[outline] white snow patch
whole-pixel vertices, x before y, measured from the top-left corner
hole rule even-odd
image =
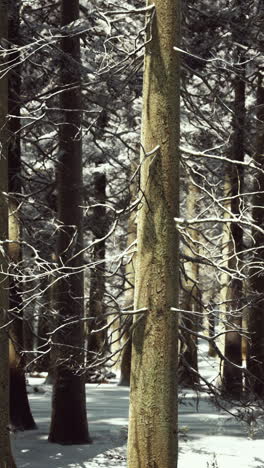
[[[87,384],[87,409],[90,434],[93,440],[92,445],[68,446],[48,443],[48,438],[51,410],[51,387],[43,384],[43,379],[29,378],[30,386],[35,387],[39,385],[44,389],[46,393],[33,393],[29,395],[32,411],[39,428],[35,431],[18,432],[12,436],[13,449],[18,468],[64,468],[68,467],[83,468],[126,468],[126,447],[129,397],[129,389],[112,384]],[[180,431],[178,468],[194,467],[199,468],[264,468],[263,446],[264,440],[264,425],[258,420],[258,430],[251,432],[251,427],[244,422],[239,422],[221,409],[216,409],[208,395],[200,393],[198,403],[195,392],[187,390],[181,394],[181,402],[179,410],[179,425]],[[218,368],[215,358],[205,358],[204,353],[201,361],[203,373],[212,379],[218,374]],[[254,440],[248,438],[253,432]],[[201,346],[203,354],[206,348]]]

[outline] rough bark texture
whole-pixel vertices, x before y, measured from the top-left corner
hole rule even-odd
[[[170,309],[178,305],[178,237],[173,217],[178,216],[178,186],[179,182],[178,155],[179,129],[179,58],[173,47],[179,45],[180,27],[180,3],[176,0],[156,0],[155,5],[155,12],[148,28],[144,76],[143,99],[141,170],[141,184],[142,201],[138,216],[138,245],[135,284],[135,308],[147,308],[146,312],[136,319],[132,342],[131,395],[130,402],[128,448],[128,468],[175,468],[177,464],[177,370],[177,314]]]
[[[241,227],[238,223],[231,223],[230,230],[230,246],[228,268],[234,272],[234,276],[230,280],[226,298],[230,305],[227,314],[227,330],[232,330],[225,334],[225,360],[223,365],[222,388],[223,393],[232,397],[240,397],[242,390],[242,372],[241,368],[242,364],[241,336],[242,322],[242,310],[243,282],[239,277],[243,248],[243,231]],[[233,127],[234,129],[232,147],[232,157],[234,160],[243,161],[245,150],[244,146],[245,104],[245,69],[242,65],[240,73],[236,77],[234,81],[234,112]],[[237,166],[233,164],[231,168],[231,179],[230,183],[231,191],[231,211],[234,216],[239,217],[241,208],[239,194],[243,192],[243,166]]]
[[[9,240],[15,241],[8,246],[9,261],[12,263],[11,273],[15,276],[11,276],[9,280],[9,306],[13,316],[18,318],[13,323],[10,330],[11,338],[9,358],[10,362],[10,421],[16,429],[29,430],[37,428],[31,413],[26,390],[26,383],[24,371],[24,360],[21,353],[24,347],[23,338],[22,304],[21,287],[17,278],[16,273],[17,264],[21,261],[22,257],[21,247],[19,243],[21,236],[21,229],[19,207],[20,202],[19,197],[22,189],[21,180],[21,161],[20,138],[20,109],[21,67],[18,65],[10,71],[8,78],[8,113],[13,116],[9,118],[8,127],[9,139],[8,150],[8,180],[9,202]],[[10,13],[8,19],[8,35],[9,41],[13,44],[19,44],[19,14],[20,2],[12,0],[9,4]],[[10,58],[15,62],[19,64],[19,52],[14,52]]]
[[[9,364],[8,333],[5,327],[9,305],[8,279],[5,274],[8,268],[7,253],[1,244],[0,255],[0,267],[1,272],[0,277],[0,357],[1,355],[0,364],[0,468],[14,468],[15,466],[11,452],[9,432],[8,428],[9,422]],[[8,237],[8,207],[7,200],[3,193],[7,193],[8,189],[8,161],[7,142],[6,119],[8,111],[8,82],[7,78],[0,75],[0,221],[0,242],[5,241]],[[1,45],[6,45],[4,42],[8,35],[8,25],[7,20],[8,2],[4,0],[0,0],[0,37]],[[0,56],[0,66],[4,63],[4,58]]]
[[[83,247],[82,222],[82,159],[81,136],[81,102],[80,79],[80,48],[79,37],[66,37],[62,39],[61,77],[63,86],[67,87],[67,91],[61,93],[62,122],[60,126],[60,150],[57,170],[58,174],[58,218],[61,224],[58,237],[57,248],[57,255],[62,276],[57,285],[56,297],[57,301],[58,323],[61,327],[55,338],[57,344],[56,351],[57,364],[53,394],[52,417],[49,441],[64,444],[77,444],[89,442],[88,427],[86,413],[85,390],[85,382],[83,370],[83,325],[80,320],[83,316],[84,309],[83,298],[83,259],[81,254]],[[61,4],[62,12],[62,26],[66,25],[79,18],[79,4],[78,0],[67,1],[63,0]],[[73,320],[73,324],[66,324]]]
[[[254,238],[254,245],[256,252],[253,265],[250,270],[250,286],[252,297],[251,306],[249,310],[248,323],[248,330],[250,333],[250,345],[248,348],[247,367],[251,374],[247,378],[247,390],[254,393],[259,397],[263,398],[264,394],[264,300],[263,277],[264,252],[263,243],[263,235],[257,230],[253,228],[252,235]],[[261,71],[258,80],[257,105],[257,132],[256,151],[255,158],[257,166],[264,170],[264,79]],[[255,176],[255,183],[253,205],[253,222],[258,227],[264,228],[264,175],[262,171],[258,171]]]

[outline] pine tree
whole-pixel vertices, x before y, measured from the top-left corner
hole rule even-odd
[[[264,305],[263,286],[263,263],[264,259],[263,238],[263,234],[258,229],[260,226],[263,230],[264,224],[264,210],[263,206],[264,186],[264,176],[263,172],[264,164],[264,81],[263,72],[259,69],[257,80],[257,123],[255,160],[259,169],[255,175],[253,203],[253,208],[252,212],[254,225],[252,230],[252,234],[254,239],[255,254],[250,269],[249,281],[250,281],[251,304],[249,307],[248,328],[250,333],[250,337],[247,360],[247,367],[250,373],[247,377],[247,390],[262,398],[264,394],[264,348],[263,344],[264,336],[263,305]]]
[[[25,362],[22,352],[24,348],[23,329],[23,304],[20,284],[16,276],[17,272],[17,265],[22,261],[22,251],[20,242],[22,233],[19,207],[20,203],[19,197],[22,191],[21,158],[20,131],[20,102],[21,80],[21,72],[20,55],[18,50],[14,47],[14,51],[11,57],[16,66],[10,70],[8,78],[8,112],[10,116],[8,126],[9,139],[8,150],[8,180],[9,202],[9,240],[15,242],[11,242],[8,249],[9,259],[12,263],[12,267],[9,287],[10,295],[10,309],[13,313],[13,317],[17,317],[12,324],[10,333],[11,337],[10,348],[10,420],[13,426],[18,429],[27,430],[35,429],[36,425],[32,416],[27,395],[25,374],[23,366]],[[8,19],[8,36],[9,42],[13,45],[19,45],[19,25],[20,19],[19,14],[21,2],[12,0],[9,4],[10,13]]]
[[[170,310],[178,306],[178,237],[174,220],[178,213],[179,171],[178,167],[179,159],[178,149],[179,139],[179,57],[173,46],[179,46],[180,34],[180,3],[176,0],[157,0],[148,15],[144,73],[143,98],[141,167],[140,186],[142,198],[138,214],[138,243],[135,282],[135,309],[147,309],[135,320],[132,341],[131,387],[128,447],[128,468],[152,467],[175,468],[177,464],[177,315]]]
[[[83,244],[82,221],[82,177],[81,112],[80,65],[80,46],[79,37],[66,35],[61,41],[61,79],[62,91],[60,95],[61,117],[59,140],[59,158],[57,166],[58,186],[58,219],[60,223],[57,245],[57,254],[58,262],[62,276],[57,285],[56,292],[58,323],[61,327],[56,336],[56,368],[53,395],[52,418],[49,437],[49,441],[64,444],[72,444],[89,443],[89,437],[86,413],[85,386],[83,367],[83,349],[84,337],[82,320],[84,313],[83,271],[83,258],[82,254]],[[61,6],[62,27],[79,18],[79,0],[74,0],[69,4],[68,0],[63,0]],[[66,323],[73,320],[73,324]]]
[[[6,197],[8,190],[8,162],[6,117],[8,113],[8,81],[7,76],[4,72],[5,68],[5,59],[3,51],[0,57],[0,221],[0,271],[1,269],[0,279],[0,380],[0,468],[7,468],[5,467],[15,468],[15,466],[11,452],[9,433],[9,397],[8,393],[9,389],[9,380],[8,376],[9,370],[9,359],[8,336],[7,328],[9,303],[8,280],[7,274],[8,268],[7,251],[5,242],[8,237],[8,205]],[[8,7],[8,2],[5,0],[0,0],[0,32],[2,51],[7,47],[8,27],[7,17]]]

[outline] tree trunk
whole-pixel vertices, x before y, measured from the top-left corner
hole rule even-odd
[[[181,325],[187,329],[182,328],[180,332],[180,349],[178,371],[178,382],[181,386],[193,388],[199,384],[197,346],[197,337],[190,332],[198,332],[198,325],[199,321],[197,312],[201,312],[201,293],[199,289],[199,264],[191,261],[185,261],[184,266],[184,274],[181,279],[181,291],[180,298],[181,309],[189,312],[181,312],[180,321]],[[198,188],[193,180],[188,181],[188,190],[185,209],[187,218],[195,218],[197,214],[197,206],[199,193]],[[183,249],[186,256],[193,257],[198,249],[199,233],[196,226],[194,230],[190,228],[186,229],[186,236]]]
[[[22,259],[21,247],[19,243],[21,238],[21,228],[19,208],[19,196],[22,190],[21,181],[21,161],[20,138],[20,105],[21,69],[20,65],[16,65],[9,73],[8,82],[8,112],[10,116],[8,124],[9,137],[8,154],[8,177],[9,199],[9,239],[15,243],[10,243],[8,248],[9,258],[12,263],[11,276],[9,282],[9,288],[10,294],[9,301],[10,309],[15,319],[11,327],[11,332],[10,354],[9,358],[10,362],[10,421],[16,429],[25,430],[35,429],[36,425],[34,421],[31,413],[26,390],[26,382],[24,368],[24,359],[21,353],[24,349],[23,334],[23,320],[21,286],[16,276],[18,266]],[[8,35],[9,41],[13,44],[19,44],[19,14],[20,2],[12,0],[9,4],[10,12],[8,19]],[[20,57],[18,52],[14,52],[10,59],[19,64]]]
[[[263,243],[263,235],[258,230],[253,228],[252,233],[254,240],[254,247],[256,251],[250,271],[250,287],[252,296],[251,305],[249,309],[248,324],[248,330],[250,333],[250,344],[248,348],[247,367],[251,374],[247,376],[247,391],[251,392],[261,398],[264,396],[264,300],[263,277],[264,252]],[[258,77],[257,102],[257,135],[255,159],[257,167],[260,169],[255,176],[255,182],[252,214],[254,225],[258,227],[264,228],[264,175],[263,171],[264,167],[264,79],[261,70]]]
[[[228,261],[230,253],[230,225],[231,223],[227,221],[230,218],[231,206],[230,196],[231,190],[231,183],[229,171],[229,167],[226,167],[224,178],[223,197],[225,200],[223,203],[224,212],[223,210],[223,219],[227,220],[223,223],[221,238],[221,267],[222,269],[219,276],[220,289],[219,294],[220,303],[219,304],[219,321],[218,332],[221,333],[220,337],[215,341],[221,353],[224,355],[225,345],[225,336],[224,332],[226,331],[226,320],[228,308],[227,304],[227,300],[229,281],[229,276],[227,272],[228,268]],[[221,374],[218,380],[219,388],[222,384],[222,376]],[[215,292],[210,296],[215,298]],[[221,372],[223,371],[222,362],[221,364]]]
[[[214,308],[215,308],[215,304],[213,300],[211,302],[210,300],[208,311],[208,335],[211,339],[215,334],[215,326],[216,318]],[[210,340],[208,348],[208,356],[212,357],[216,357],[217,355],[215,348]]]
[[[189,312],[181,312],[181,317],[180,322],[183,327],[180,332],[180,348],[178,370],[178,383],[183,387],[196,388],[199,383],[198,367],[197,344],[197,338],[192,332],[198,333],[198,318],[196,313],[197,311],[195,298],[196,298],[199,291],[196,292],[197,286],[190,287],[184,286],[184,291],[181,291],[182,295],[181,304],[181,309]]]
[[[239,273],[243,250],[243,230],[238,223],[231,223],[230,230],[230,248],[228,265],[229,269],[233,271],[233,276],[230,281],[227,293],[227,300],[229,304],[227,315],[227,332],[225,336],[225,357],[228,359],[224,361],[223,368],[222,390],[224,394],[232,397],[239,398],[242,391],[242,356],[241,341],[243,294],[243,283]],[[244,158],[245,104],[245,66],[242,64],[240,72],[236,77],[234,81],[234,110],[233,127],[234,129],[232,147],[232,159],[243,162]],[[240,214],[241,204],[239,195],[243,192],[243,166],[232,164],[231,169],[231,213],[238,218]]]
[[[127,247],[131,253],[129,253],[130,257],[125,268],[126,281],[125,286],[125,307],[127,307],[131,310],[133,308],[134,298],[135,271],[136,255],[134,251],[137,234],[137,224],[136,222],[137,214],[136,210],[130,213],[128,221],[127,238]],[[127,316],[121,326],[122,333],[124,332],[122,339],[122,343],[124,347],[121,354],[120,370],[121,372],[119,384],[121,386],[130,386],[131,361],[132,347],[131,327],[132,323],[131,316]],[[130,186],[130,203],[135,202],[137,196],[138,184],[137,176],[135,178],[135,172],[137,169],[137,165],[132,162],[130,174],[133,180]]]
[[[95,204],[98,205],[94,207],[94,221],[92,229],[95,240],[103,239],[94,244],[93,259],[95,266],[91,271],[90,283],[89,316],[96,318],[88,322],[89,332],[97,330],[105,326],[106,324],[104,299],[105,291],[105,257],[106,241],[104,238],[107,233],[106,208],[105,206],[106,200],[106,177],[104,173],[100,172],[100,169],[102,162],[97,164],[98,172],[94,177],[94,192]],[[99,357],[106,351],[107,339],[107,330],[102,330],[104,331],[89,334],[88,339],[88,350],[89,354],[88,361],[90,366]]]
[[[128,449],[128,468],[175,468],[177,464],[177,355],[178,351],[177,314],[171,311],[171,307],[178,307],[179,241],[174,219],[178,215],[179,197],[179,155],[178,151],[179,139],[179,90],[180,86],[179,55],[173,50],[173,46],[179,46],[180,37],[180,3],[176,0],[156,0],[155,5],[155,13],[149,13],[152,19],[147,27],[147,41],[145,59],[143,99],[141,169],[141,188],[142,200],[138,215],[138,245],[135,284],[135,309],[147,308],[141,316],[136,316],[132,341],[132,359]]]
[[[23,369],[20,365],[17,367],[10,367],[10,421],[13,427],[18,430],[29,430],[36,429],[36,425],[33,418],[30,408],[27,394],[25,374]]]
[[[8,278],[6,274],[8,270],[7,250],[1,244],[0,255],[0,351],[0,416],[0,468],[16,468],[14,463],[11,451],[9,431],[8,427],[9,423],[9,359],[8,336],[6,325],[8,321],[7,317],[9,306]],[[8,111],[8,81],[6,76],[2,78],[0,74],[0,221],[0,242],[2,243],[8,239],[8,203],[5,195],[8,191],[8,162],[6,118]],[[8,4],[7,0],[0,0],[0,41],[3,48],[7,47],[5,40],[8,36],[8,24],[7,20]],[[1,74],[1,65],[5,65],[4,53],[0,57],[0,72]]]
[[[55,337],[57,362],[52,407],[52,419],[49,437],[49,441],[64,444],[78,444],[90,442],[89,437],[86,410],[84,368],[84,348],[83,325],[82,319],[84,314],[83,271],[83,258],[82,254],[83,246],[82,221],[82,181],[81,112],[80,67],[80,46],[79,37],[66,37],[62,38],[62,71],[61,76],[62,84],[67,90],[61,93],[62,122],[60,126],[59,158],[57,170],[58,174],[58,218],[61,225],[58,235],[57,248],[58,263],[60,268],[61,278],[58,282],[56,292],[58,324],[60,328]],[[66,1],[62,0],[62,27],[79,18],[79,0]]]

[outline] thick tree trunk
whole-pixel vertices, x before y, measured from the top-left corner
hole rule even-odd
[[[178,307],[179,242],[174,219],[178,215],[179,195],[179,156],[178,151],[179,135],[179,58],[173,47],[179,45],[180,27],[180,3],[176,0],[156,0],[154,13],[148,27],[145,61],[143,96],[141,174],[142,203],[138,215],[138,245],[135,284],[135,309],[147,308],[145,312],[135,320],[132,342],[132,356],[128,451],[128,468],[175,468],[177,464],[177,348],[178,338],[176,313],[171,311],[171,307]]]
[[[251,305],[249,309],[248,324],[248,330],[250,333],[250,337],[247,360],[247,367],[251,374],[247,376],[247,391],[251,392],[259,397],[263,398],[264,394],[264,299],[263,276],[264,253],[263,242],[263,234],[253,227],[252,231],[252,235],[254,239],[254,247],[256,251],[250,270],[250,287],[252,296]],[[263,171],[264,167],[264,80],[262,72],[260,70],[258,79],[257,102],[257,130],[256,135],[257,137],[255,158],[256,164],[260,169],[255,176],[255,182],[252,214],[254,225],[264,229],[264,175]]]
[[[243,250],[243,230],[238,223],[231,223],[230,230],[230,249],[228,266],[234,273],[229,285],[227,293],[227,300],[230,305],[227,314],[227,332],[225,338],[225,357],[228,359],[224,361],[223,368],[222,390],[224,394],[232,397],[239,398],[242,391],[242,356],[241,341],[243,294],[243,284],[239,274]],[[242,64],[240,75],[238,74],[234,81],[234,113],[233,124],[234,130],[232,148],[232,159],[243,162],[244,158],[245,104],[245,68]],[[239,195],[243,192],[243,166],[233,164],[231,168],[231,208],[232,214],[238,218],[240,214],[240,199]]]
[[[9,300],[10,310],[15,318],[11,328],[10,359],[10,421],[16,429],[25,430],[29,430],[37,428],[31,413],[26,390],[26,382],[24,370],[24,360],[21,353],[24,349],[23,334],[23,321],[21,287],[16,276],[17,266],[22,258],[21,245],[20,247],[21,229],[19,207],[20,200],[18,198],[21,193],[22,188],[21,183],[21,161],[20,138],[20,109],[21,67],[18,65],[10,71],[8,78],[8,111],[10,116],[8,124],[9,137],[8,154],[8,177],[9,199],[9,239],[15,243],[10,243],[8,248],[9,258],[12,263],[11,276],[9,282],[9,287],[10,295]],[[8,19],[8,33],[9,41],[13,44],[19,44],[19,14],[20,2],[13,0],[9,2],[10,13]],[[18,64],[20,59],[18,52],[14,52],[10,58]]]
[[[6,326],[8,319],[7,315],[9,307],[8,278],[6,274],[8,269],[7,251],[2,243],[0,253],[0,348],[0,448],[0,468],[15,468],[15,464],[12,457],[8,424],[9,426],[9,362],[8,333]],[[8,239],[8,203],[5,195],[8,191],[8,162],[6,118],[8,111],[8,82],[7,77],[1,77],[1,65],[4,65],[4,55],[0,56],[0,221],[0,241],[1,243]],[[7,47],[7,43],[4,42],[8,35],[8,24],[7,20],[8,4],[7,0],[0,0],[0,38],[1,46]]]
[[[10,421],[13,427],[18,430],[29,430],[36,429],[36,425],[33,418],[30,408],[27,394],[26,383],[25,375],[23,367],[19,365],[16,367],[10,367]]]
[[[84,314],[83,271],[83,258],[82,253],[83,245],[82,222],[82,159],[81,136],[81,117],[80,62],[80,48],[79,37],[64,37],[62,41],[62,85],[68,89],[61,93],[61,105],[63,120],[60,126],[60,146],[58,166],[58,218],[61,224],[58,236],[57,253],[59,266],[61,270],[61,278],[58,282],[56,294],[59,330],[55,337],[57,345],[55,353],[57,357],[55,381],[53,392],[52,417],[49,441],[64,444],[77,444],[89,442],[88,427],[86,413],[85,384],[83,363],[84,353],[83,324],[82,319]],[[62,27],[79,18],[79,0],[66,1],[62,0]]]

